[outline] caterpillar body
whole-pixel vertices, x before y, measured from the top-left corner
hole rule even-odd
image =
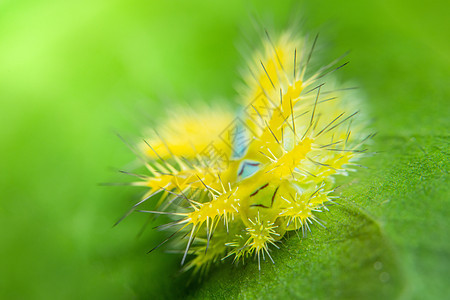
[[[249,256],[257,257],[259,268],[261,258],[273,260],[270,253],[288,231],[301,231],[305,236],[314,222],[324,227],[317,214],[328,210],[327,206],[338,198],[333,195],[335,175],[347,173],[361,154],[364,138],[359,131],[359,124],[353,121],[358,113],[353,111],[351,102],[342,100],[339,88],[334,86],[330,73],[340,67],[336,61],[309,75],[308,67],[316,40],[310,49],[304,39],[296,37],[292,32],[286,32],[274,40],[267,34],[264,39],[262,50],[254,55],[244,80],[246,88],[240,93],[242,109],[237,116],[228,111],[220,110],[191,111],[179,113],[158,129],[158,134],[143,141],[138,147],[146,158],[143,163],[149,173],[132,185],[145,187],[147,191],[141,200],[131,210],[145,213],[170,215],[174,221],[160,227],[171,232],[170,238],[177,236],[182,237],[172,246],[181,251],[183,270],[206,271],[211,264],[228,257],[234,257],[234,261],[242,261]],[[157,201],[155,210],[140,210],[140,205],[147,201]],[[328,80],[326,86],[321,81],[325,76]]]

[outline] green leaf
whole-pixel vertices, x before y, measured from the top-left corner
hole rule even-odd
[[[292,235],[285,240],[280,250],[273,250],[274,266],[269,262],[263,265],[260,273],[256,263],[250,263],[242,267],[222,265],[209,275],[202,284],[191,291],[192,298],[199,299],[223,298],[256,299],[287,299],[291,298],[312,299],[392,299],[400,296],[408,298],[419,295],[432,299],[439,298],[447,289],[438,278],[447,278],[449,271],[440,265],[448,259],[449,243],[444,234],[450,209],[442,203],[448,198],[448,138],[380,138],[376,139],[385,151],[366,161],[370,168],[356,175],[350,183],[342,187],[341,205],[332,207],[331,212],[323,213],[320,217],[327,222],[327,229],[314,228],[312,236],[303,239]]]

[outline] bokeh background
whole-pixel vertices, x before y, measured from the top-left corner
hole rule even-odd
[[[351,269],[338,263],[347,252],[334,252],[320,246],[309,256],[302,251],[279,257],[280,272],[288,275],[272,280],[270,269],[261,275],[251,266],[231,270],[235,276],[214,270],[209,281],[186,288],[185,278],[177,273],[180,257],[159,251],[145,255],[163,236],[151,229],[136,237],[146,218],[134,213],[116,228],[111,225],[139,198],[141,190],[127,187],[103,187],[98,183],[128,181],[128,177],[117,172],[135,158],[116,133],[132,139],[139,137],[143,129],[159,121],[170,106],[218,102],[236,107],[235,84],[239,82],[239,69],[245,62],[238,50],[251,35],[256,20],[271,29],[297,24],[303,32],[319,33],[325,59],[336,57],[350,49],[350,65],[338,73],[341,80],[356,83],[365,99],[373,130],[379,132],[373,147],[381,154],[366,161],[369,168],[347,192],[347,198],[363,207],[371,217],[379,220],[383,240],[394,254],[399,276],[383,294],[389,298],[438,299],[450,295],[447,282],[450,277],[448,158],[448,139],[450,92],[449,6],[446,1],[249,1],[133,1],[114,0],[102,1],[0,0],[0,299],[140,299],[177,298],[186,296],[212,298],[246,297],[279,298],[283,296],[312,298],[377,297],[380,287],[356,280],[372,264],[361,258]],[[289,276],[290,261],[298,267],[295,276]],[[313,238],[305,242],[306,248],[315,246]],[[382,283],[390,279],[380,274]],[[297,247],[291,242],[286,247]]]

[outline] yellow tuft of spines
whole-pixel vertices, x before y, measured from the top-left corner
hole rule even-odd
[[[156,200],[156,211],[139,210],[147,213],[168,215],[176,220],[162,227],[173,232],[171,237],[179,235],[182,240],[173,245],[183,252],[182,264],[191,257],[184,269],[206,270],[211,264],[230,256],[239,261],[251,256],[264,259],[267,255],[273,262],[270,252],[287,232],[299,230],[305,235],[314,222],[324,227],[317,214],[328,210],[328,204],[333,203],[334,175],[346,174],[353,163],[362,153],[361,145],[365,140],[357,130],[352,131],[356,113],[351,108],[352,103],[342,101],[338,89],[333,83],[330,73],[340,67],[332,63],[313,73],[308,69],[315,43],[309,50],[306,41],[289,32],[273,39],[267,34],[264,40],[264,48],[253,56],[244,80],[247,88],[241,93],[242,111],[235,116],[225,109],[209,110],[203,113],[180,112],[140,145],[141,152],[147,157],[145,164],[150,174],[134,184],[146,187],[148,191],[132,210],[148,200]],[[329,79],[331,90],[321,81],[323,77]]]

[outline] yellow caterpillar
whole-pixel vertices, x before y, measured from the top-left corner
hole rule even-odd
[[[329,77],[336,68],[335,62],[322,68],[308,77],[308,67],[317,37],[311,49],[307,50],[306,41],[288,31],[275,39],[265,36],[263,49],[254,55],[245,80],[246,88],[241,94],[242,111],[238,115],[222,110],[190,111],[178,114],[158,129],[159,135],[145,140],[138,148],[146,157],[145,165],[150,174],[133,184],[149,189],[142,200],[131,209],[146,213],[172,215],[174,221],[162,227],[181,237],[175,246],[182,250],[184,269],[206,270],[212,263],[232,255],[235,260],[243,260],[249,256],[256,256],[260,265],[260,257],[272,259],[270,253],[287,231],[302,231],[305,235],[313,221],[323,226],[316,215],[327,209],[327,204],[333,202],[334,175],[346,173],[354,160],[364,151],[360,147],[364,140],[353,120],[357,113],[352,110],[350,101],[344,103],[339,92]],[[146,201],[158,201],[156,211],[139,210],[139,206]],[[326,85],[319,80],[326,77],[328,81]]]

